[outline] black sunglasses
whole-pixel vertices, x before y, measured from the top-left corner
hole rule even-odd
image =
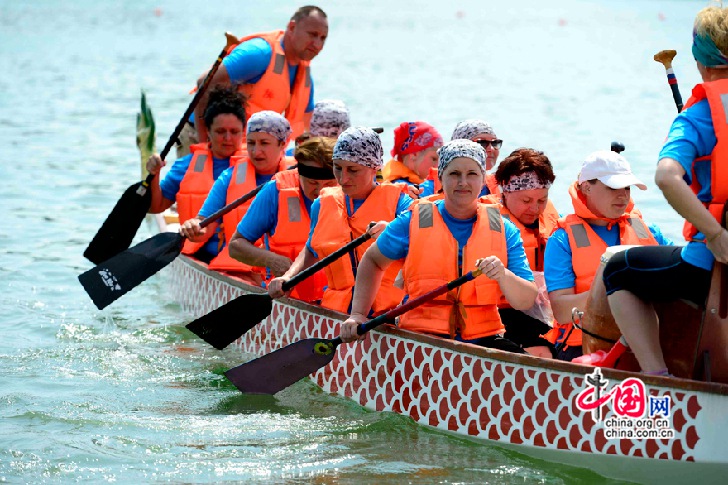
[[[494,149],[500,149],[502,145],[503,141],[504,140],[498,139],[494,139],[496,140],[479,140],[475,141],[485,149],[489,146],[492,145]]]

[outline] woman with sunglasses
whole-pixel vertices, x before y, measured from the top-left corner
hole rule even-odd
[[[391,184],[378,184],[375,180],[377,170],[382,166],[383,150],[379,136],[370,128],[350,127],[339,136],[333,151],[333,172],[339,186],[322,189],[319,196],[312,204],[310,232],[307,242],[289,269],[280,277],[272,279],[267,290],[274,299],[283,296],[282,284],[296,274],[339,249],[366,232],[376,237],[396,215],[408,209],[413,200],[402,192],[400,186]],[[354,285],[359,263],[367,250],[372,244],[370,240],[337,260],[325,268],[327,284],[321,303],[323,307],[349,314]],[[381,313],[397,305],[404,297],[403,291],[393,285],[402,263],[391,267],[384,277],[381,290],[377,293],[373,308],[374,313]],[[377,223],[369,228],[371,222]]]
[[[534,304],[537,293],[518,229],[511,223],[501,218],[498,207],[480,202],[479,196],[484,182],[486,155],[481,146],[469,140],[452,140],[439,150],[438,177],[443,186],[444,198],[434,200],[426,198],[419,201],[389,224],[363,258],[358,271],[351,316],[342,327],[341,337],[345,342],[357,339],[356,326],[366,320],[383,275],[393,264],[404,259],[403,273],[405,289],[410,298],[416,298],[478,266],[483,270],[483,276],[467,283],[458,289],[412,309],[400,317],[399,326],[403,329],[425,333],[516,353],[525,353],[521,347],[502,336],[505,331],[498,312],[499,299],[502,294],[515,309],[528,309]],[[435,265],[433,255],[438,257]]]
[[[468,139],[480,145],[484,149],[486,154],[486,177],[484,186],[480,195],[482,196],[499,193],[498,187],[494,175],[487,173],[495,167],[503,141],[497,137],[492,127],[484,121],[477,119],[469,119],[459,122],[456,126],[451,136],[451,140],[462,139]]]
[[[506,329],[505,337],[521,345],[530,354],[549,358],[553,357],[554,345],[541,336],[551,330],[552,315],[543,275],[543,255],[548,237],[556,229],[559,215],[549,198],[549,189],[555,179],[551,163],[547,156],[542,152],[527,148],[521,148],[514,151],[500,163],[495,173],[495,179],[502,193],[499,195],[491,194],[483,198],[484,202],[500,205],[502,216],[516,225],[520,232],[529,265],[534,274],[539,293],[536,304],[526,312],[513,309],[503,299],[499,305],[499,311]]]

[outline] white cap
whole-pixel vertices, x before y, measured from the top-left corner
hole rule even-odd
[[[631,168],[626,159],[616,152],[610,151],[598,151],[587,156],[583,163],[578,178],[578,183],[582,183],[586,181],[596,179],[613,189],[619,189],[634,185],[642,190],[646,190],[647,186],[642,182],[632,173]]]

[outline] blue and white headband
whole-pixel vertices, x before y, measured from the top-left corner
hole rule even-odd
[[[486,154],[484,149],[478,144],[468,139],[457,139],[449,142],[438,149],[439,160],[438,169],[438,178],[442,179],[442,174],[450,163],[456,158],[464,157],[469,158],[477,163],[484,176],[486,172]]]
[[[496,136],[492,127],[484,121],[476,119],[470,119],[459,122],[456,126],[451,136],[451,140],[462,139],[466,139],[471,140],[477,136],[483,134],[487,134]]]
[[[339,135],[333,151],[333,159],[349,161],[370,168],[377,169],[382,166],[383,158],[383,150],[380,138],[372,129],[364,127],[349,127]]]
[[[310,124],[310,133],[314,136],[332,137],[337,138],[343,131],[351,126],[349,113],[348,109],[342,101],[336,100],[322,100],[315,104]]]

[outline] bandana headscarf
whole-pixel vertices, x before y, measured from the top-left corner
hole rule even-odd
[[[414,122],[402,122],[394,131],[394,146],[391,151],[392,156],[401,156],[421,151],[433,147],[439,147],[443,145],[443,138],[435,128],[429,124],[420,121]]]
[[[544,188],[548,190],[551,186],[551,182],[542,183],[535,172],[531,171],[528,171],[521,174],[511,176],[507,184],[503,185],[501,188],[502,192],[506,193],[524,190],[540,189]]]
[[[286,118],[279,114],[273,111],[260,111],[252,115],[248,120],[247,124],[246,135],[252,133],[261,132],[269,134],[275,137],[279,142],[286,143],[292,131],[290,124]]]
[[[310,131],[313,136],[338,137],[340,133],[351,126],[348,107],[346,107],[342,101],[336,100],[322,100],[315,104],[310,124]]]
[[[487,134],[496,136],[492,127],[484,121],[476,119],[469,119],[459,122],[456,126],[451,136],[451,140],[462,139],[466,139],[471,140],[481,134]]]
[[[380,138],[372,129],[364,127],[350,127],[341,133],[334,147],[333,156],[333,160],[346,160],[370,168],[377,169],[382,166],[383,149]]]
[[[478,144],[467,139],[457,139],[449,142],[442,147],[438,149],[439,160],[438,171],[438,178],[442,178],[443,173],[447,167],[455,158],[464,157],[474,160],[478,165],[484,176],[486,172],[486,164],[485,166],[486,155],[485,150]]]
[[[696,28],[693,31],[693,38],[692,53],[695,59],[696,60],[706,67],[715,68],[728,68],[728,59],[718,48],[711,37],[708,35],[702,35],[698,34]]]

